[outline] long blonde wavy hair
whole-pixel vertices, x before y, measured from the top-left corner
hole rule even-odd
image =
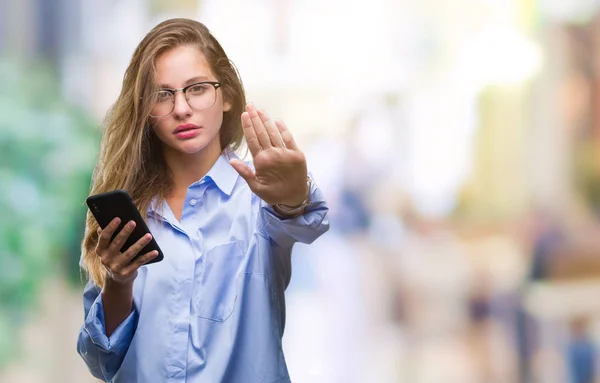
[[[170,19],[159,24],[148,33],[136,48],[124,76],[120,95],[105,117],[105,129],[103,134],[98,162],[94,170],[90,195],[120,189],[127,190],[143,216],[147,219],[147,209],[156,196],[158,201],[164,201],[172,187],[172,179],[163,158],[159,140],[151,128],[149,114],[152,106],[149,95],[158,88],[155,82],[155,65],[158,57],[163,53],[178,46],[191,45],[198,47],[206,58],[213,72],[222,84],[223,98],[232,104],[231,109],[223,114],[223,121],[219,132],[221,148],[235,150],[240,147],[243,137],[240,117],[246,103],[244,90],[239,74],[219,43],[204,24],[196,21],[187,19]],[[98,225],[92,214],[88,211],[86,219],[86,227],[82,245],[82,258],[88,277],[97,285],[103,288],[107,271],[95,251],[98,240]]]

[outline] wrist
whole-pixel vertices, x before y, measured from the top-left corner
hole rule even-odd
[[[303,198],[300,202],[294,201],[291,203],[282,203],[273,205],[273,209],[279,214],[288,217],[293,217],[301,215],[306,207],[310,204],[310,195],[312,180],[308,175],[306,185],[306,190]]]
[[[111,292],[120,293],[132,290],[135,278],[129,280],[123,281],[118,281],[114,279],[107,275],[104,285],[103,289]]]
[[[306,182],[305,187],[302,194],[295,198],[287,201],[276,204],[278,206],[290,209],[294,209],[299,207],[304,204],[308,200],[310,193],[310,181],[311,180],[307,179],[307,184]]]

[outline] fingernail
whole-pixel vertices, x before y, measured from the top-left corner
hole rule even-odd
[[[135,226],[135,222],[134,221],[130,221],[128,224],[128,227],[133,228]]]

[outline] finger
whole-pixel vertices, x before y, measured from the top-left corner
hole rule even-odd
[[[101,232],[99,238],[97,248],[99,250],[103,250],[108,248],[109,244],[114,232],[118,228],[121,221],[118,217],[112,220]]]
[[[260,149],[260,144],[257,137],[253,127],[251,119],[248,112],[244,112],[241,116],[243,130],[247,145],[253,157],[254,157],[259,153]]]
[[[261,119],[260,118],[256,109],[252,104],[247,104],[246,109],[250,117],[256,136],[261,147],[264,150],[272,147],[271,140],[267,131]]]
[[[128,248],[123,255],[123,260],[128,263],[150,242],[152,238],[151,234],[147,233],[135,243]]]
[[[283,121],[279,120],[276,120],[275,123],[286,147],[293,150],[299,150],[299,149],[291,133],[287,128]]]
[[[231,165],[249,185],[250,189],[254,191],[257,187],[258,181],[255,174],[249,166],[242,161],[238,159],[231,159],[230,162]]]
[[[280,133],[278,129],[265,111],[261,109],[257,109],[258,115],[262,122],[265,127],[270,139],[271,145],[274,147],[285,147]]]
[[[132,232],[136,225],[134,221],[129,221],[121,230],[116,236],[110,244],[109,249],[114,252],[119,252],[123,245]]]
[[[140,256],[133,261],[130,265],[125,268],[124,269],[122,273],[128,275],[133,273],[142,266],[159,255],[157,250],[153,250]]]

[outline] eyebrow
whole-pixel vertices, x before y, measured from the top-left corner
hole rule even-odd
[[[210,79],[206,76],[196,76],[191,78],[184,82],[184,87],[191,84],[198,82],[207,81]],[[176,89],[176,87],[173,87],[167,84],[161,84],[159,87],[162,89]]]

